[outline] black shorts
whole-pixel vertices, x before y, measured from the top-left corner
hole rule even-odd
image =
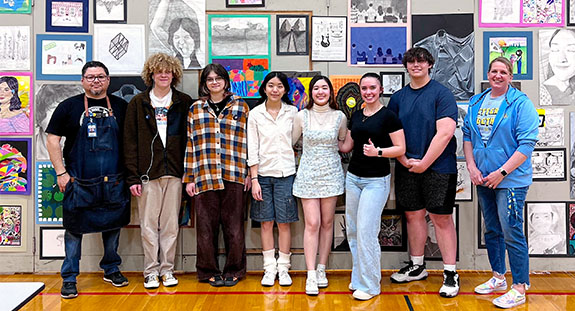
[[[395,177],[395,190],[398,209],[405,211],[417,211],[425,208],[429,213],[446,215],[452,214],[455,202],[457,178],[457,174],[444,174],[435,172],[430,169],[421,174],[409,172],[402,164],[396,162]]]

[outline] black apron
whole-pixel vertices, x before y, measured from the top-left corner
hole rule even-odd
[[[63,225],[66,230],[75,233],[85,233],[100,232],[118,229],[128,224],[130,220],[130,198],[122,172],[119,143],[120,139],[119,127],[113,114],[109,98],[106,97],[109,112],[109,116],[95,115],[89,115],[87,97],[84,98],[85,113],[82,124],[70,153],[66,167],[70,180],[66,187],[63,205]]]

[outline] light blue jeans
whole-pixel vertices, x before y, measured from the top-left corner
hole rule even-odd
[[[481,186],[477,186],[477,191],[479,199],[479,203],[485,222],[485,241],[488,252],[488,257],[493,271],[503,275],[506,271],[505,253],[508,252],[513,284],[522,284],[529,285],[529,260],[528,249],[523,229],[523,216],[524,202],[529,187],[491,189]]]
[[[390,175],[383,177],[370,177],[366,178],[356,176],[348,172],[346,178],[346,231],[348,241],[352,255],[353,263],[351,282],[353,288],[374,295],[380,294],[381,288],[380,283],[381,279],[381,250],[378,238],[381,226],[381,215],[389,195],[390,187]]]

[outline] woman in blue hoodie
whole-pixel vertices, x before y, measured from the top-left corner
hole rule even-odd
[[[525,292],[529,287],[529,263],[528,250],[523,229],[523,205],[532,177],[531,155],[537,140],[539,117],[530,99],[523,93],[510,85],[512,78],[512,66],[509,60],[500,56],[491,62],[488,69],[488,78],[491,88],[471,98],[468,113],[464,122],[464,151],[468,169],[473,184],[477,186],[479,201],[486,226],[485,238],[489,259],[493,272],[493,277],[486,282],[477,286],[474,291],[480,295],[508,289],[505,277],[506,268],[505,261],[505,249],[508,251],[513,281],[510,292],[494,299],[493,303],[498,307],[509,308],[526,303]]]

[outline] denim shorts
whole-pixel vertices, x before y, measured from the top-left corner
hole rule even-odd
[[[292,189],[295,175],[277,178],[273,177],[258,176],[258,181],[261,187],[263,201],[255,201],[252,196],[250,215],[251,219],[258,222],[275,221],[278,223],[290,223],[299,221],[297,203],[292,193]]]

